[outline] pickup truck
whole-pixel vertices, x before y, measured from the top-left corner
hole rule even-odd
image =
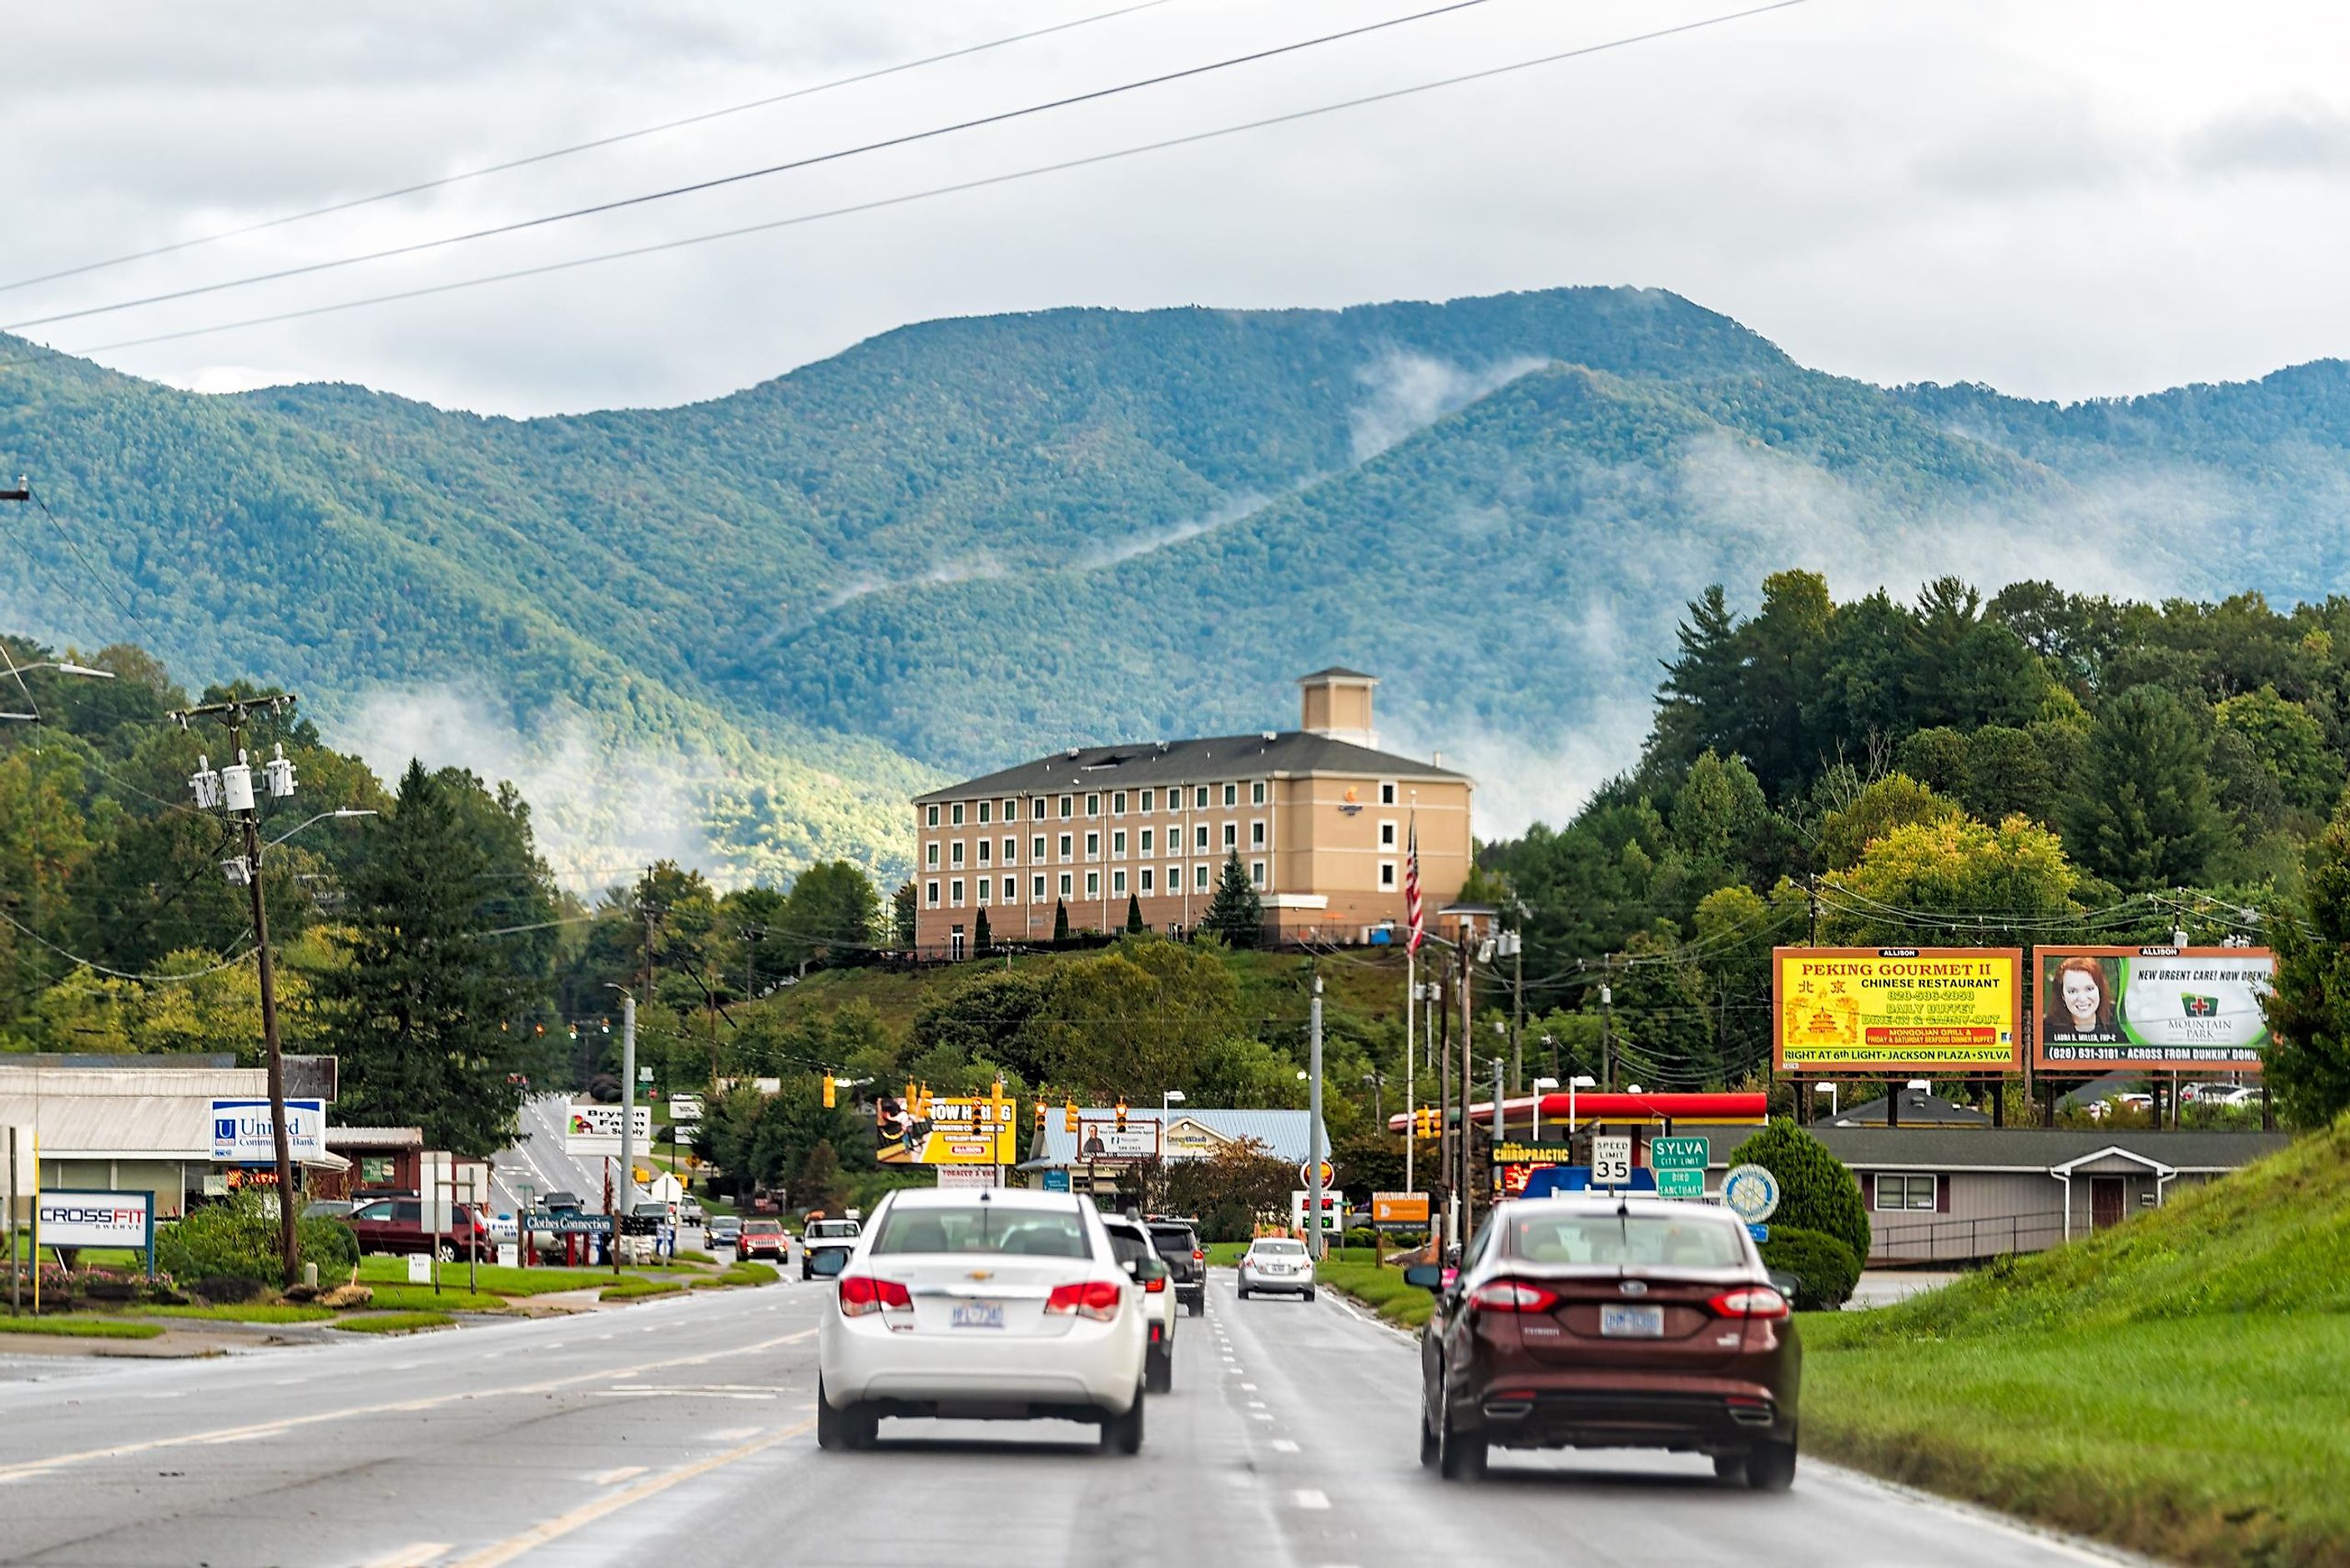
[[[801,1267],[803,1280],[814,1278],[812,1258],[816,1251],[829,1250],[847,1250],[853,1248],[861,1233],[861,1225],[858,1220],[812,1217],[806,1222],[801,1237]]]

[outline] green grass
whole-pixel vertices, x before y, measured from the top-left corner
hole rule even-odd
[[[1430,1292],[1404,1284],[1401,1266],[1378,1267],[1369,1262],[1367,1250],[1347,1250],[1350,1253],[1361,1251],[1361,1261],[1326,1260],[1317,1269],[1316,1282],[1339,1291],[1374,1309],[1381,1319],[1401,1327],[1417,1328],[1429,1321],[1434,1299]]]
[[[599,1301],[619,1302],[681,1293],[687,1288],[683,1283],[674,1281],[650,1279],[629,1276],[616,1283],[608,1283],[599,1293]]]
[[[770,1265],[754,1261],[733,1265],[715,1275],[707,1275],[686,1282],[692,1288],[754,1287],[774,1283],[780,1276],[779,1272]]]
[[[2047,1254],[2006,1262],[1896,1306],[1865,1314],[1805,1314],[1804,1442],[1819,1454],[2172,1560],[2196,1563],[2309,1563],[2350,1560],[2350,1121],[2212,1185],[2176,1194],[2167,1207]]]
[[[1236,1265],[1240,1258],[1247,1250],[1249,1243],[1243,1241],[1208,1242],[1204,1248],[1207,1265],[1211,1266],[1230,1267]]]
[[[675,1262],[706,1265],[714,1265],[718,1261],[712,1253],[698,1250],[688,1249],[678,1251],[674,1256]]]
[[[127,1309],[131,1314],[258,1324],[294,1324],[324,1321],[336,1315],[330,1309],[301,1303],[255,1303],[207,1305],[135,1305]]]
[[[371,1310],[416,1311],[437,1313],[462,1312],[498,1312],[514,1310],[508,1297],[484,1293],[469,1293],[461,1288],[463,1276],[459,1274],[454,1284],[445,1282],[442,1290],[436,1294],[429,1285],[372,1285]]]
[[[511,1268],[484,1264],[478,1267],[479,1290],[495,1295],[532,1295],[610,1284],[612,1277],[608,1269]],[[362,1283],[406,1285],[406,1258],[371,1257],[362,1260],[359,1277]],[[444,1291],[452,1285],[462,1286],[467,1278],[467,1265],[462,1262],[441,1265]],[[430,1291],[429,1284],[418,1288]]]
[[[27,1317],[0,1315],[0,1333],[51,1336],[144,1340],[158,1337],[164,1331],[161,1325],[108,1316],[70,1314],[58,1316]]]
[[[344,1332],[372,1334],[404,1334],[452,1326],[456,1320],[442,1313],[424,1311],[409,1311],[348,1317],[336,1323],[332,1327]]]

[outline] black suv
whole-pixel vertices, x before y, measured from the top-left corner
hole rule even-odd
[[[1156,1250],[1169,1267],[1178,1299],[1188,1315],[1200,1316],[1204,1311],[1206,1256],[1189,1220],[1152,1218],[1148,1223]]]

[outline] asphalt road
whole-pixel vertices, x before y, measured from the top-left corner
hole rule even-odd
[[[601,1210],[604,1175],[603,1159],[576,1159],[565,1150],[568,1096],[552,1095],[526,1098],[520,1108],[516,1144],[495,1158],[492,1175],[497,1192],[497,1210],[518,1214],[524,1207],[519,1189],[527,1184],[535,1201],[551,1190],[569,1190],[578,1194],[588,1210]]]
[[[1099,1452],[1089,1428],[891,1422],[875,1452],[823,1454],[813,1445],[814,1326],[825,1287],[795,1282],[548,1320],[190,1363],[137,1364],[0,1387],[0,1563],[47,1564],[313,1564],[402,1568],[623,1563],[991,1564],[1413,1564],[1456,1562],[2040,1564],[2110,1560],[1811,1464],[1789,1495],[1768,1498],[1718,1486],[1702,1459],[1629,1454],[1497,1458],[1490,1480],[1473,1488],[1444,1484],[1416,1464],[1410,1344],[1335,1302],[1237,1301],[1221,1271],[1205,1317],[1180,1322],[1175,1392],[1151,1399],[1145,1451],[1130,1459]]]

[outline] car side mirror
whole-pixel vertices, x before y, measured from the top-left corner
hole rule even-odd
[[[836,1278],[844,1272],[850,1258],[850,1252],[847,1249],[831,1248],[815,1252],[808,1260],[808,1267],[815,1276],[824,1278]]]
[[[1443,1267],[1433,1263],[1419,1263],[1407,1266],[1402,1275],[1406,1285],[1435,1292],[1443,1288]]]

